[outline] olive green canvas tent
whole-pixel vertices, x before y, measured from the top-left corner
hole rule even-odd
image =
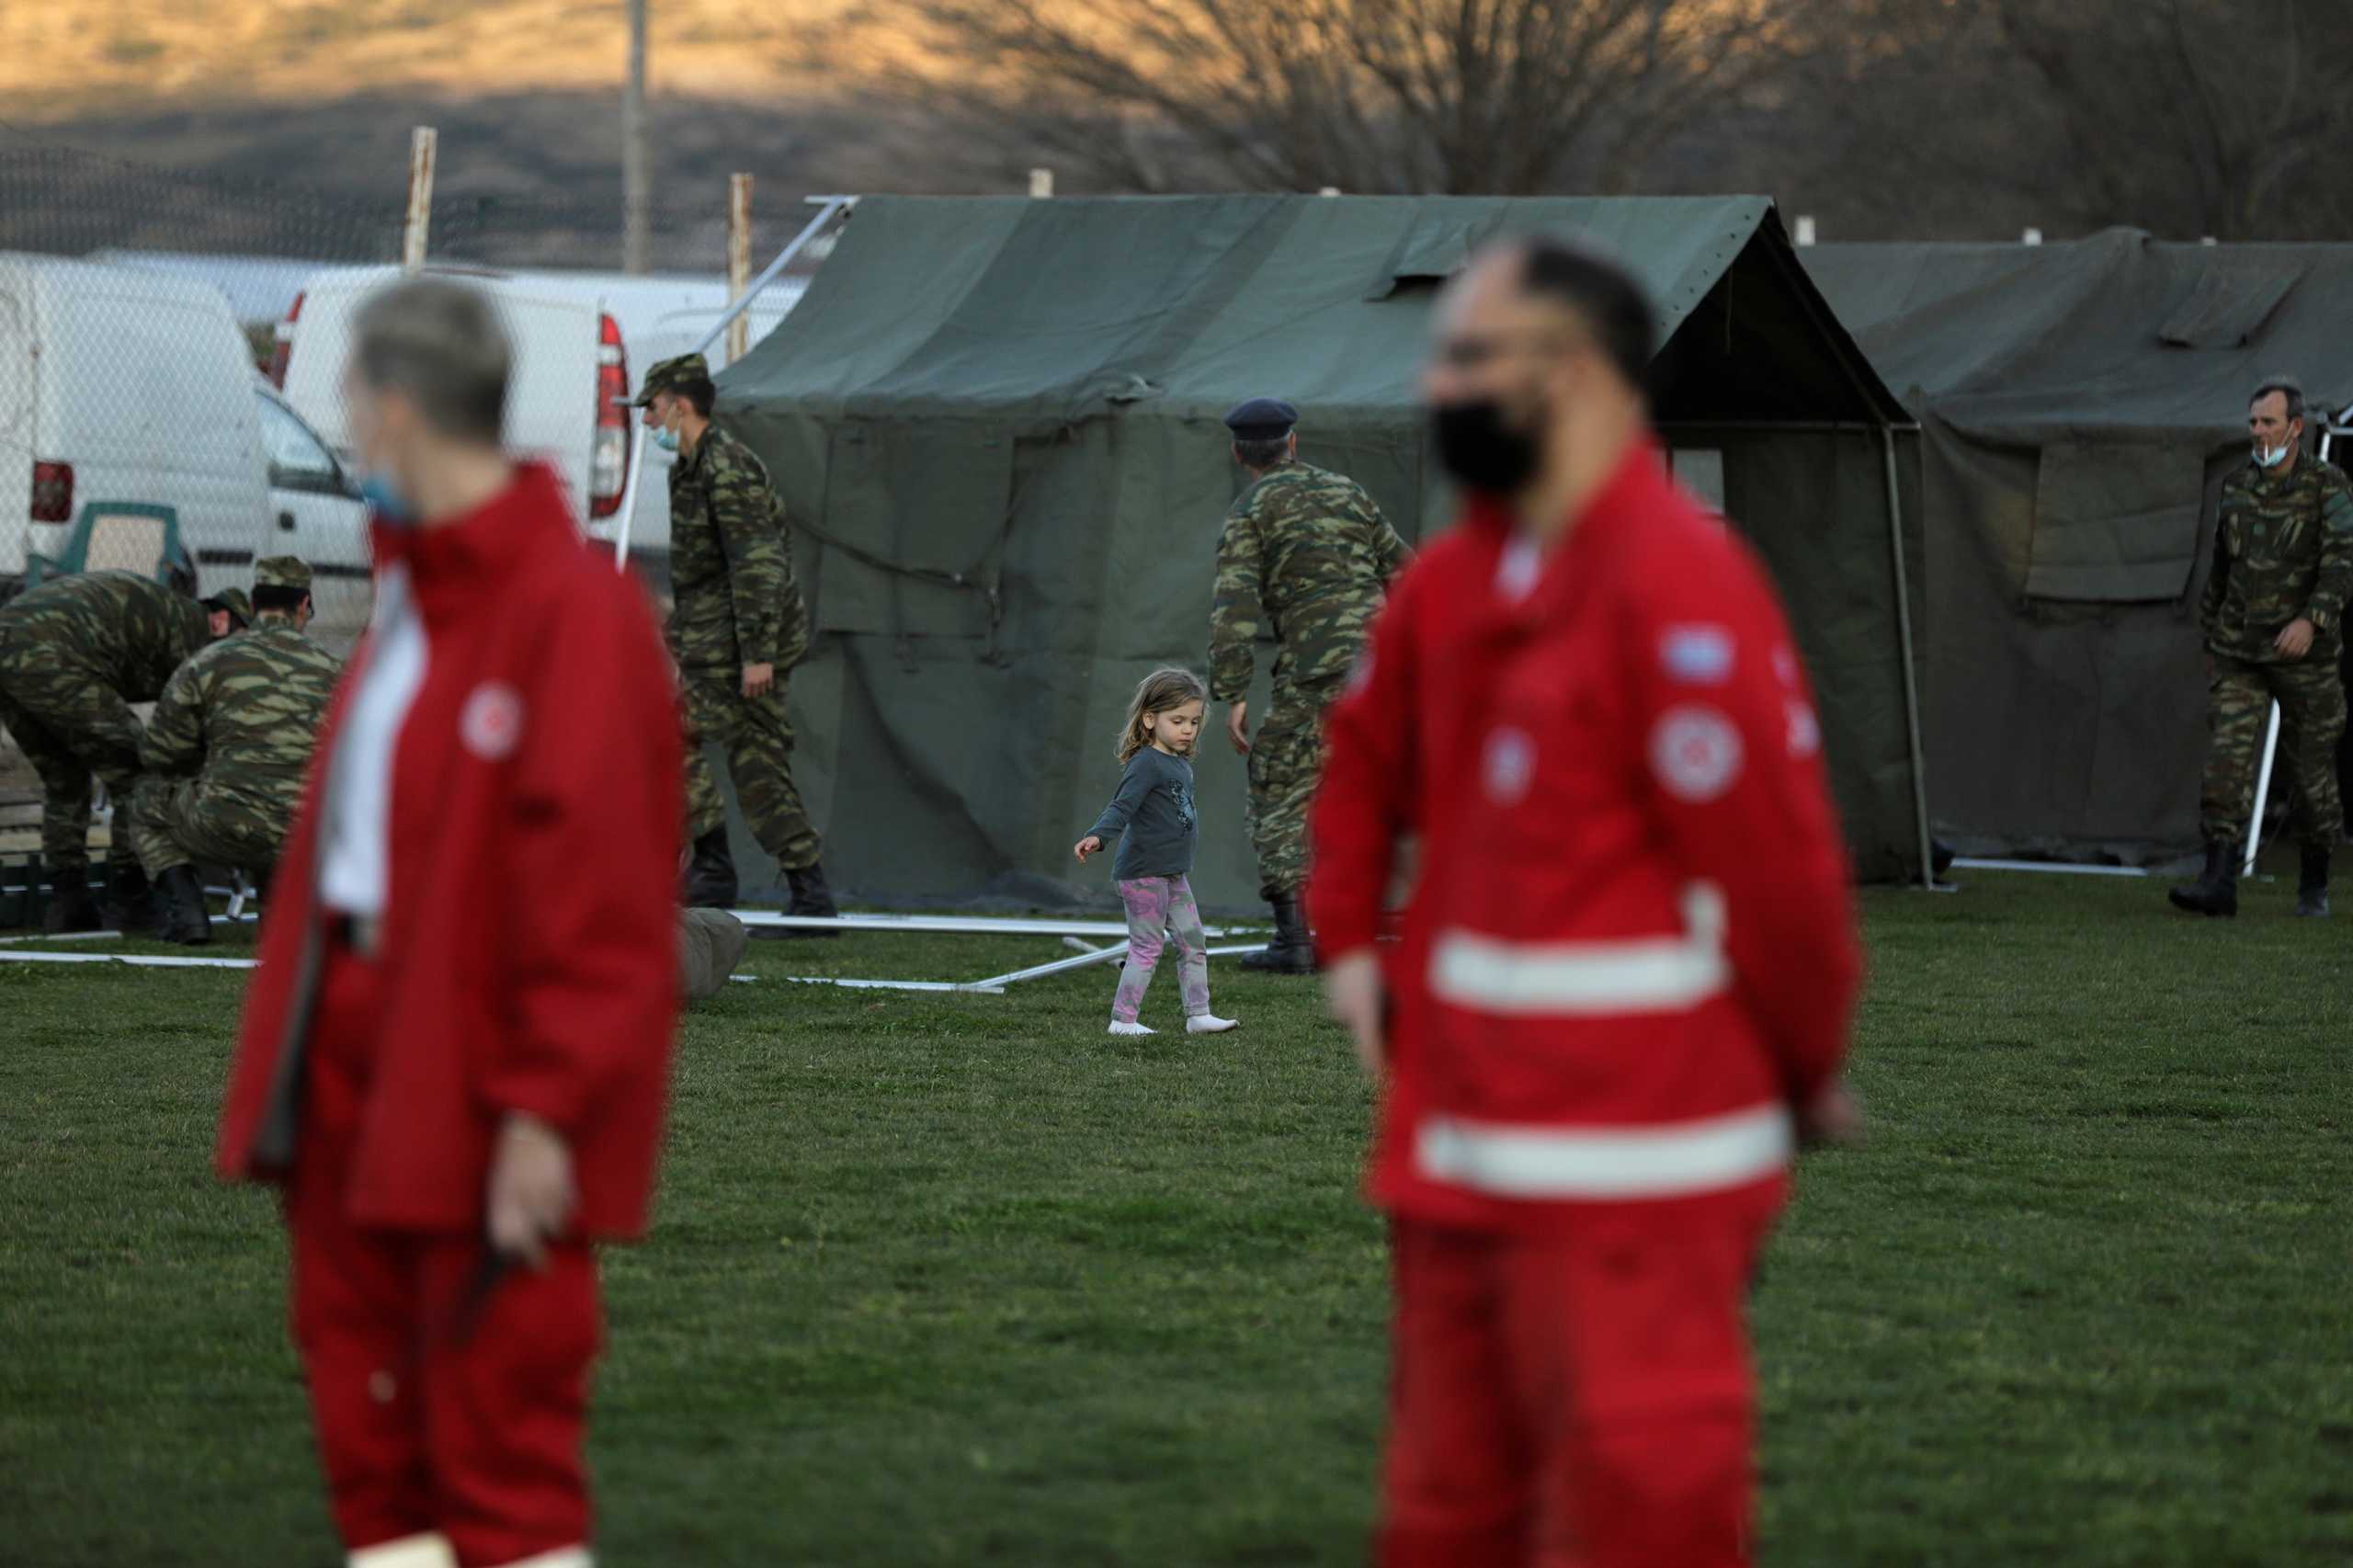
[[[1927,585],[1926,740],[1936,828],[1963,851],[2152,862],[2197,848],[2206,691],[2195,607],[2208,569],[2219,484],[2246,457],[2245,404],[2258,381],[2283,371],[2302,379],[2319,414],[2353,397],[2353,245],[2168,244],[2120,229],[2064,244],[1863,244],[1809,247],[1804,262],[1889,384],[1900,389],[1923,423]]]
[[[1245,197],[1167,199],[864,199],[798,309],[721,380],[720,416],[764,458],[789,507],[817,635],[812,658],[791,676],[797,770],[838,885],[889,902],[1071,902],[1108,896],[1105,870],[1074,865],[1070,849],[1115,787],[1114,734],[1136,680],[1165,662],[1204,669],[1215,541],[1239,483],[1221,415],[1249,395],[1282,395],[1302,408],[1302,456],[1360,480],[1409,542],[1444,526],[1450,506],[1427,443],[1416,385],[1437,288],[1486,239],[1537,229],[1580,236],[1621,255],[1650,288],[1662,328],[1652,388],[1678,466],[1755,540],[1781,582],[1821,696],[1827,751],[1859,870],[1880,880],[1914,875],[1921,856],[1898,555],[1910,527],[1914,456],[1891,431],[1904,415],[1817,297],[1765,199],[1540,200]],[[1202,828],[1195,886],[1211,907],[1250,907],[1258,891],[1245,827],[1245,774],[1212,719],[1197,767]]]

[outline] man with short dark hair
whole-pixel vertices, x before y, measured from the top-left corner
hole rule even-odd
[[[267,881],[300,801],[313,746],[340,670],[339,662],[302,634],[312,614],[310,566],[293,556],[274,556],[256,562],[253,629],[216,642],[181,665],[166,684],[145,726],[141,744],[142,776],[124,821],[159,902],[155,935],[186,945],[210,941],[210,927],[197,864],[230,867]]]
[[[1211,616],[1210,661],[1211,699],[1227,703],[1229,743],[1247,758],[1249,824],[1262,894],[1272,909],[1277,930],[1267,949],[1241,960],[1245,969],[1309,974],[1316,967],[1313,940],[1302,903],[1308,869],[1307,812],[1320,776],[1322,715],[1346,679],[1406,549],[1364,489],[1349,478],[1298,460],[1297,409],[1280,399],[1256,397],[1226,415],[1233,459],[1248,477],[1221,535]],[[1256,640],[1270,634],[1277,643],[1269,710],[1254,736],[1248,732],[1248,695],[1255,674]]]
[[[500,442],[511,351],[486,297],[457,282],[425,278],[389,287],[363,305],[345,389],[364,490],[374,503],[375,614],[334,709],[267,905],[222,1123],[217,1165],[224,1177],[281,1185],[290,1241],[290,1307],[335,1521],[355,1568],[587,1568],[591,1519],[582,1438],[601,1330],[596,1243],[637,1237],[648,1222],[678,994],[679,937],[673,897],[682,811],[676,699],[650,608],[635,579],[591,551],[551,469],[508,460]]]
[[[702,355],[691,354],[657,364],[648,370],[637,400],[655,442],[676,454],[670,472],[672,613],[667,634],[684,692],[688,724],[686,756],[689,844],[686,900],[689,904],[732,905],[738,894],[722,799],[702,748],[706,738],[721,744],[743,812],[756,838],[783,869],[790,892],[790,915],[828,918],[837,912],[820,861],[822,846],[791,777],[793,736],[786,704],[787,675],[809,649],[810,620],[796,581],[783,507],[758,457],[712,417],[716,391]]]
[[[2330,858],[2344,819],[2334,761],[2347,722],[2340,665],[2346,602],[2353,588],[2353,490],[2342,471],[2303,452],[2305,396],[2293,378],[2279,377],[2258,386],[2248,405],[2250,458],[2223,482],[2211,565],[2200,607],[2210,673],[2210,740],[2202,788],[2201,824],[2207,858],[2200,880],[2171,891],[2174,905],[2190,913],[2230,918],[2237,914],[2237,881],[2270,705],[2277,700],[2282,716],[2275,775],[2291,782],[2291,815],[2302,849],[2297,915],[2327,917]]]
[[[243,589],[231,588],[203,602],[134,572],[108,571],[53,577],[0,608],[0,721],[42,779],[42,854],[53,892],[43,926],[51,933],[96,931],[110,920],[126,931],[144,932],[153,916],[148,881],[132,846],[132,806],[141,776],[142,725],[131,705],[156,700],[176,668],[209,643],[253,621],[251,604]],[[91,895],[87,841],[96,774],[115,808],[118,841],[108,853],[108,902],[103,912]]]
[[[1653,319],[1641,288],[1617,265],[1559,243],[1520,241],[1485,250],[1444,294],[1427,387],[1438,456],[1464,491],[1464,516],[1399,575],[1348,691],[1331,710],[1311,892],[1331,1004],[1382,1090],[1370,1188],[1390,1217],[1395,1297],[1393,1385],[1376,1559],[1381,1568],[1734,1568],[1750,1561],[1755,1402],[1744,1301],[1801,1140],[1853,1136],[1859,1120],[1837,1077],[1861,968],[1847,868],[1806,680],[1771,583],[1754,553],[1672,482],[1644,405]],[[1394,859],[1406,838],[1419,839],[1418,875],[1394,943],[1380,944]]]

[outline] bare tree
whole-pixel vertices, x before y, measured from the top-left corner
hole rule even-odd
[[[1807,204],[1854,214],[1839,232],[1904,234],[2014,232],[2024,222],[2062,233],[2122,223],[2176,238],[2327,239],[2353,236],[2353,98],[2337,85],[2353,55],[2353,7],[2339,0],[1852,0],[1839,49],[1815,56],[1813,80],[1774,142]]]
[[[850,25],[858,63],[904,94],[1054,160],[1087,183],[1124,189],[1339,187],[1354,192],[1534,193],[1570,180],[1608,191],[1637,186],[1650,150],[1705,104],[1741,95],[1784,68],[1806,41],[1801,21],[1816,0],[872,0]],[[825,46],[838,59],[846,40],[835,34]]]

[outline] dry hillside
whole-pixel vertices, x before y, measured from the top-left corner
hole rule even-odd
[[[610,88],[620,78],[626,54],[627,15],[620,0],[31,0],[0,6],[0,98],[9,120],[28,126],[106,117],[135,105],[140,111],[335,100],[356,93],[496,97]],[[811,24],[839,10],[844,0],[651,0],[652,68],[654,89],[703,97],[765,97],[788,83],[783,58]]]

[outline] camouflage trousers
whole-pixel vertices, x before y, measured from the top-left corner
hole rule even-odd
[[[1269,900],[1299,896],[1306,884],[1308,867],[1307,817],[1321,775],[1323,761],[1323,720],[1325,708],[1339,695],[1343,686],[1336,682],[1318,688],[1278,687],[1267,716],[1253,736],[1247,760],[1249,831],[1259,873],[1261,895]]]
[[[59,660],[47,644],[0,631],[0,722],[38,773],[43,787],[41,841],[43,860],[53,869],[87,868],[94,775],[104,783],[119,813],[126,814],[139,777],[142,726],[131,708],[97,673]]]
[[[688,830],[689,842],[725,824],[725,806],[703,747],[706,742],[717,743],[724,753],[739,804],[756,841],[786,870],[804,869],[818,862],[822,845],[808,818],[792,777],[790,762],[793,736],[786,708],[786,682],[780,676],[762,698],[742,697],[739,670],[731,668],[680,671],[685,701]]]
[[[202,778],[169,778],[148,774],[134,790],[128,815],[131,843],[146,872],[153,878],[176,867],[196,864],[259,871],[273,865],[290,823],[289,812],[267,808],[245,796],[207,788]]]
[[[2310,847],[2332,847],[2343,828],[2343,813],[2336,767],[2336,751],[2347,727],[2347,699],[2333,648],[2293,663],[2256,663],[2213,654],[2209,718],[2211,736],[2204,775],[2201,828],[2209,842],[2244,843],[2252,810],[2270,703],[2276,699],[2281,708],[2281,729],[2273,776],[2276,789],[2283,779],[2290,790],[2291,823],[2299,843]]]

